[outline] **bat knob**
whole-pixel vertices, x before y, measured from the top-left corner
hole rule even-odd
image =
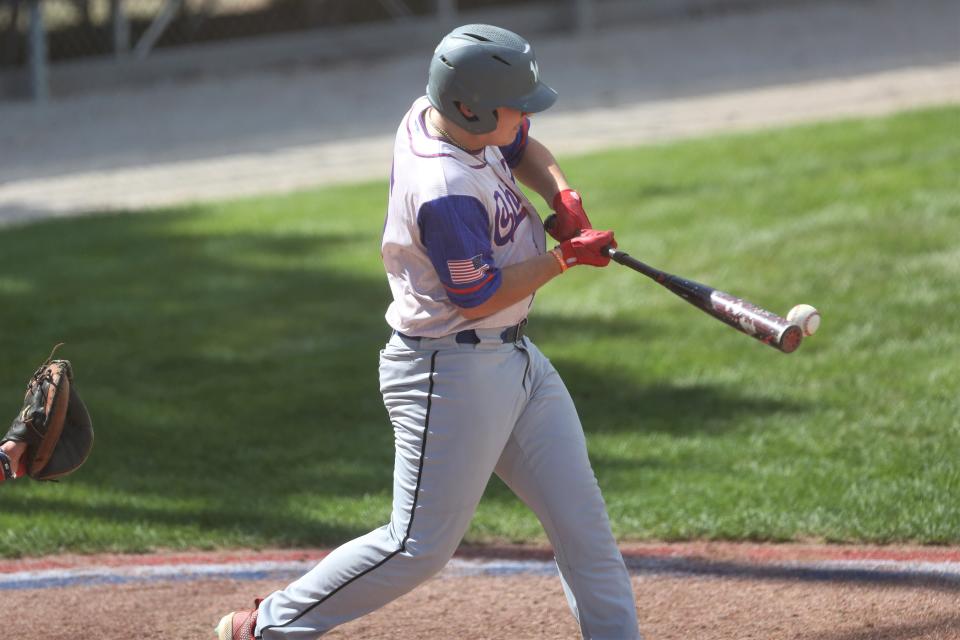
[[[779,350],[785,353],[790,353],[796,350],[801,344],[803,337],[803,330],[797,325],[791,323],[784,331],[780,337],[779,342]]]

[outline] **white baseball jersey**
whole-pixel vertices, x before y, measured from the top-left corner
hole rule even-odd
[[[425,120],[430,103],[425,96],[415,101],[398,128],[395,144],[388,210],[383,231],[381,253],[394,299],[385,316],[389,326],[404,334],[436,338],[466,329],[503,327],[517,324],[526,317],[533,299],[532,295],[496,313],[475,321],[462,316],[459,309],[479,306],[500,287],[502,268],[545,253],[545,232],[538,213],[515,182],[510,168],[518,163],[526,146],[529,122],[526,118],[513,143],[505,147],[487,147],[471,154],[432,134]]]

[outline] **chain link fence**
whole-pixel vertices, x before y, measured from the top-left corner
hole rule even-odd
[[[0,0],[0,69],[25,66],[30,56],[30,10],[33,3],[38,1],[46,36],[46,51],[48,59],[53,62],[94,56],[146,55],[152,49],[333,27],[380,21],[413,19],[448,11],[528,4],[527,0]]]

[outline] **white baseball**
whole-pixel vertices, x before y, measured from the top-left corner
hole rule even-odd
[[[811,336],[819,329],[821,317],[818,310],[813,306],[806,304],[800,304],[793,307],[786,316],[787,320],[798,325],[802,330],[805,336]]]

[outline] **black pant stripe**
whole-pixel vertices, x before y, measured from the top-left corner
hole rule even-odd
[[[434,351],[431,357],[431,363],[428,392],[427,407],[421,444],[421,451],[418,466],[417,479],[413,502],[411,508],[407,529],[398,549],[392,552],[380,561],[357,574],[349,579],[316,602],[312,604],[286,623],[268,626],[261,630],[261,634],[269,629],[282,628],[295,622],[337,593],[357,580],[380,567],[397,555],[405,550],[406,544],[410,537],[422,480],[426,443],[429,430],[430,415],[434,385],[437,351]]]

